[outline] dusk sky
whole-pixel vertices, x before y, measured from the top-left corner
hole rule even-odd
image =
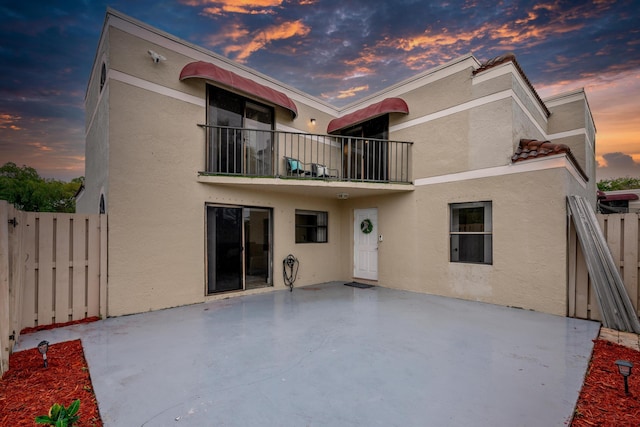
[[[84,175],[84,96],[107,7],[111,7],[159,29],[234,60],[335,105],[340,107],[471,51],[481,61],[512,51],[541,97],[585,87],[597,129],[596,148],[598,179],[627,176],[640,177],[640,1],[493,1],[465,0],[435,1],[407,0],[142,0],[130,1],[2,1],[0,7],[0,166],[8,161],[36,168],[43,177],[67,180]]]

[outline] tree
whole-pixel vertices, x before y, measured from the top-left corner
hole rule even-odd
[[[14,163],[9,162],[0,167],[0,198],[12,203],[17,209],[36,212],[75,212],[75,194],[83,183],[83,177],[73,179],[70,183],[51,179],[46,180],[40,176],[35,169],[27,166],[19,167]]]
[[[601,191],[606,191],[625,190],[636,189],[640,188],[640,178],[625,177],[621,178],[609,179],[604,180],[600,180],[597,184],[598,189]]]

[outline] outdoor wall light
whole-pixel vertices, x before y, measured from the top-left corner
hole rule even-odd
[[[315,118],[311,118],[310,120],[310,124],[313,125],[317,124],[316,123],[316,119]]]
[[[45,341],[41,341],[38,345],[38,349],[41,354],[42,354],[44,363],[44,367],[47,368],[48,366],[48,362],[46,354],[48,350],[49,344],[49,342]]]
[[[345,200],[349,198],[349,193],[337,193],[337,198],[341,200]]]
[[[624,378],[625,394],[629,395],[628,382],[628,377],[631,375],[632,371],[633,365],[630,361],[622,360],[618,360],[614,363],[617,365],[619,372],[623,377]]]

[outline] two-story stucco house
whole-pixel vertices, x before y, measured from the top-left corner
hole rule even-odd
[[[518,307],[562,315],[567,313],[568,194],[583,195],[595,205],[595,128],[584,91],[577,91],[541,100],[513,55],[505,55],[482,64],[471,53],[426,71],[340,109],[317,98],[113,10],[108,10],[86,93],[86,185],[77,202],[78,212],[108,213],[108,315],[114,316],[200,302],[225,296],[284,289],[283,260],[292,253],[299,262],[295,287],[331,281],[359,281],[388,287]]]

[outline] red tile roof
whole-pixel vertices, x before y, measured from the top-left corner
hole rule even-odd
[[[521,139],[520,144],[512,158],[512,162],[516,162],[526,160],[530,158],[537,158],[556,154],[569,153],[571,152],[570,148],[566,145],[562,144],[551,143],[550,141],[541,141],[530,139]]]
[[[508,62],[512,62],[516,69],[519,73],[534,95],[540,104],[547,116],[550,116],[550,112],[540,97],[520,66],[516,60],[515,54],[511,53],[507,53],[488,60],[481,64],[479,68],[473,71],[473,75],[475,75],[492,68],[497,66]]]
[[[580,174],[587,180],[589,179],[573,155],[569,146],[565,145],[565,144],[553,143],[549,141],[540,141],[532,139],[521,139],[520,143],[511,159],[513,163],[519,162],[532,159],[544,157],[561,154],[565,154],[574,165]]]

